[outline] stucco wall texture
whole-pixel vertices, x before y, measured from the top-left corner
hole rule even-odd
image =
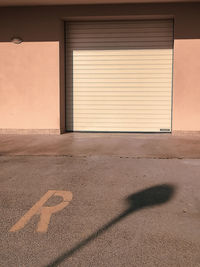
[[[200,107],[199,103],[200,99],[200,34],[199,30],[200,22],[200,3],[183,3],[171,4],[146,4],[100,5],[36,7],[14,7],[0,8],[0,128],[2,131],[11,130],[45,130],[61,132],[65,129],[65,79],[64,34],[64,21],[71,20],[101,20],[136,19],[145,18],[149,19],[174,18],[174,63],[173,86],[173,98],[172,129],[174,132],[179,131],[200,131]],[[11,38],[15,36],[23,38],[23,44],[17,45],[10,42]]]

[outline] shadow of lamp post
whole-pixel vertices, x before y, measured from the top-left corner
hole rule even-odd
[[[124,218],[133,213],[142,209],[154,206],[163,204],[169,201],[172,197],[174,193],[174,186],[166,184],[162,184],[145,189],[136,193],[134,193],[127,198],[126,201],[128,205],[127,209],[118,216],[111,220],[106,224],[86,238],[69,250],[65,252],[52,262],[49,264],[45,266],[48,267],[53,267],[57,266],[62,262],[71,256],[76,252],[103,233],[111,227],[113,226]]]

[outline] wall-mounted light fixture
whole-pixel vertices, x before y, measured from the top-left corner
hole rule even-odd
[[[11,37],[11,42],[15,44],[19,44],[23,42],[23,40],[19,37],[13,37],[12,39]]]

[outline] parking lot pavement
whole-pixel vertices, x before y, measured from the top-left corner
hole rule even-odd
[[[200,266],[200,159],[137,159],[126,157],[99,155],[101,156],[4,156],[0,157],[0,165],[1,235],[0,266],[10,267],[85,266],[167,266],[195,267]]]

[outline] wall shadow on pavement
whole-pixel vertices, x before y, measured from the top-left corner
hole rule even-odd
[[[60,255],[60,256],[49,264],[44,267],[53,267],[57,266],[71,256],[76,252],[82,248],[102,234],[111,227],[113,226],[129,215],[133,213],[142,209],[154,206],[163,204],[167,202],[171,199],[174,194],[175,190],[175,186],[168,184],[161,184],[163,185],[159,185],[148,188],[128,196],[126,200],[128,206],[126,210],[118,216],[113,219],[96,231],[69,250]]]

